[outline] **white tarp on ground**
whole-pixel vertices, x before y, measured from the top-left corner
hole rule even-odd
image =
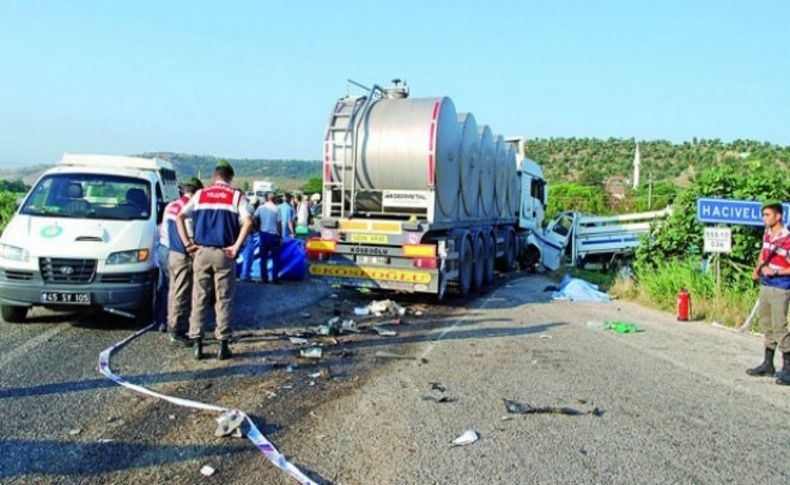
[[[572,278],[568,275],[565,275],[561,283],[559,290],[552,293],[552,299],[558,300],[585,301],[610,302],[610,298],[608,294],[600,291],[598,286],[578,278]]]

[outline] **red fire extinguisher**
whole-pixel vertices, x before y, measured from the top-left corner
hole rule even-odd
[[[689,321],[691,312],[691,302],[690,295],[685,289],[681,289],[677,296],[677,321]]]

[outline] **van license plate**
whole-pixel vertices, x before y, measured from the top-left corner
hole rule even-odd
[[[73,292],[42,292],[41,297],[41,302],[45,304],[83,305],[91,305],[91,297],[90,293],[80,292],[81,293]]]

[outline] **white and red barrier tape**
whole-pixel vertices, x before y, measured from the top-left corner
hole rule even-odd
[[[116,383],[130,390],[152,397],[164,400],[178,406],[206,411],[219,413],[236,412],[242,415],[248,424],[246,436],[266,457],[270,462],[289,476],[304,485],[317,485],[317,483],[308,477],[298,468],[287,460],[260,431],[250,417],[241,411],[234,409],[166,395],[151,390],[139,385],[134,384],[113,373],[110,366],[111,353],[121,348],[139,336],[153,328],[157,324],[152,324],[114,344],[100,353],[98,363],[98,371]]]

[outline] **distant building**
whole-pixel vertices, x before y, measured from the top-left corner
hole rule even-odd
[[[609,196],[611,200],[623,200],[627,193],[628,188],[631,184],[631,180],[627,177],[620,175],[615,175],[604,181],[604,189]]]

